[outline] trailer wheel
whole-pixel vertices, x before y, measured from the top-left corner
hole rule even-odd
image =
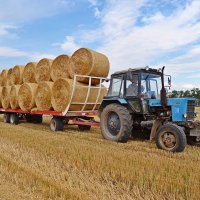
[[[8,113],[5,113],[3,117],[3,122],[6,123],[10,123],[10,115],[12,114]]]
[[[90,130],[91,128],[91,126],[89,125],[78,125],[79,130],[81,131]]]
[[[173,152],[182,152],[184,149],[187,143],[186,136],[182,128],[179,126],[175,124],[165,124],[158,129],[155,140],[156,140],[156,144],[159,149],[162,149]]]
[[[50,125],[50,129],[55,132],[56,131],[63,131],[64,126],[63,123],[63,119],[57,117],[53,117],[51,120]]]
[[[104,138],[110,140],[120,142],[127,142],[132,131],[133,120],[131,115],[127,109],[127,108],[121,105],[117,104],[110,104],[104,108],[101,114],[100,122],[101,128],[101,132]]]
[[[19,122],[19,118],[18,114],[14,113],[13,112],[10,116],[10,123],[14,125],[17,125]]]

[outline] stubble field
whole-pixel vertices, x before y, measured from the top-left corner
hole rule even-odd
[[[125,199],[123,200],[136,199],[200,199],[200,147],[195,147],[187,146],[184,152],[175,154],[166,152],[158,149],[155,144],[148,141],[131,140],[125,144],[114,143],[103,139],[98,128],[94,128],[90,131],[85,132],[81,132],[74,126],[66,127],[65,132],[52,133],[49,129],[49,119],[47,118],[43,124],[39,125],[27,123],[21,123],[17,126],[10,125],[0,122],[0,200],[13,199],[19,200],[24,199],[100,199]]]

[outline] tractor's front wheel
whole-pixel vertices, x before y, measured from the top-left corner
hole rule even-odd
[[[102,112],[101,115],[101,124],[100,122],[101,128],[101,132],[104,138],[110,140],[120,142],[127,142],[132,131],[132,127],[133,123],[132,117],[126,107],[123,106],[118,104],[111,104],[107,106],[106,106]]]
[[[165,124],[158,129],[156,136],[156,144],[159,149],[162,149],[173,152],[180,152],[184,151],[184,149],[187,143],[186,136],[182,128],[179,126],[175,124]]]

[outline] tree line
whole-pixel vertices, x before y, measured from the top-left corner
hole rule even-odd
[[[181,91],[174,90],[170,93],[169,94],[168,93],[169,97],[173,98],[180,97],[178,98],[188,97],[192,97],[200,99],[200,89],[198,88],[194,88],[190,90],[184,90],[186,91],[181,90]]]

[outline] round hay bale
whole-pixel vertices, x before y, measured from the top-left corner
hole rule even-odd
[[[10,94],[11,86],[4,86],[2,89],[2,99],[1,97],[2,102],[2,106],[5,110],[6,109],[10,108]]]
[[[81,48],[74,52],[73,54],[69,61],[69,72],[72,79],[76,74],[79,75],[93,76],[100,77],[104,77],[106,78],[108,76],[109,70],[110,67],[108,58],[105,55],[86,48]],[[80,82],[87,83],[88,83],[88,78],[78,78],[77,80]],[[98,79],[93,79],[91,83],[95,85],[100,83]]]
[[[13,85],[12,87],[11,85],[10,96],[10,105],[12,109],[18,109],[19,107],[18,98],[18,94],[19,88],[22,86],[20,85]]]
[[[33,108],[35,107],[35,95],[38,84],[34,83],[25,83],[19,88],[18,95],[18,101],[19,105],[22,110],[28,112],[26,111],[30,111]]]
[[[38,110],[50,110],[52,108],[51,99],[51,94],[53,83],[54,82],[40,82],[38,86],[36,91],[35,100],[36,106]]]
[[[50,81],[51,77],[50,79],[50,71],[51,65],[53,61],[53,60],[45,58],[44,58],[40,60],[37,65],[35,69],[35,74],[36,82],[38,83],[44,81]]]
[[[71,79],[58,79],[58,80],[54,82],[52,89],[52,105],[54,110],[60,112],[66,111],[65,110],[68,105],[69,105],[73,87],[73,80]],[[84,103],[86,99],[88,89],[85,87],[81,87],[87,85],[82,83],[77,82],[77,83],[73,99],[74,100],[71,101],[76,102]],[[88,99],[88,103],[94,103],[96,102],[96,98],[98,93],[98,89],[97,88],[93,88],[92,90],[91,88],[91,92]],[[69,107],[71,111],[78,111],[82,109],[83,105],[73,105]],[[107,90],[104,86],[103,88],[100,95],[99,102],[101,102],[103,98],[107,93]],[[94,104],[90,105],[87,105],[84,110],[90,110],[93,108]],[[98,108],[98,106],[96,106],[95,110],[99,109]]]
[[[50,75],[52,80],[55,81],[60,78],[70,78],[68,67],[69,60],[69,56],[67,55],[58,55],[60,56],[56,57],[52,63],[50,71]]]
[[[22,65],[17,65],[12,69],[11,78],[11,84],[14,85],[18,85],[23,83],[23,76],[24,68],[26,68]]]
[[[35,69],[37,65],[37,63],[35,62],[29,62],[25,67],[23,73],[22,80],[23,78],[23,83],[36,83],[35,76]]]
[[[2,86],[2,81],[3,83],[2,76],[2,71],[0,74],[0,86]]]
[[[2,91],[3,87],[0,87],[0,107],[2,107]]]
[[[12,68],[8,70],[7,75],[7,84],[11,86],[12,84],[12,71],[13,69]]]
[[[8,70],[2,70],[0,78],[0,85],[2,86],[6,86],[7,84],[7,74]]]

